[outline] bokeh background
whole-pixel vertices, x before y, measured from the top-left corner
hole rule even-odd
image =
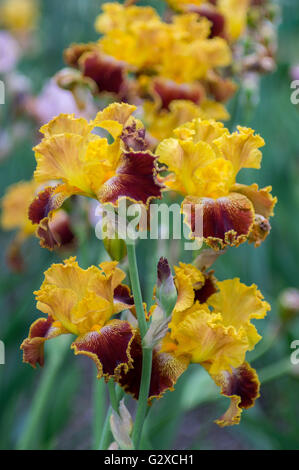
[[[299,244],[299,108],[290,102],[290,68],[299,62],[299,6],[297,0],[281,0],[281,22],[279,28],[278,70],[262,79],[259,100],[250,113],[244,111],[244,94],[241,90],[230,107],[235,110],[235,122],[252,127],[266,139],[261,171],[247,170],[245,183],[255,181],[261,186],[272,184],[273,190],[279,201],[272,223],[272,233],[257,250],[251,244],[230,250],[214,264],[218,279],[238,277],[247,284],[257,283],[273,310],[258,326],[265,337],[251,356],[252,363],[257,369],[262,382],[261,397],[254,408],[243,413],[241,424],[233,428],[220,429],[213,422],[226,407],[226,399],[220,397],[209,378],[199,366],[194,365],[179,380],[174,392],[169,392],[151,411],[146,428],[145,448],[161,449],[299,449],[299,369],[290,364],[291,342],[299,337],[299,316],[285,323],[281,318],[280,295],[288,287],[298,288]],[[95,381],[95,366],[85,358],[75,358],[60,337],[46,345],[46,366],[35,370],[23,364],[20,346],[32,321],[37,317],[33,293],[41,284],[44,270],[61,257],[40,248],[37,239],[28,239],[23,249],[26,271],[22,274],[14,274],[6,265],[6,250],[15,234],[1,231],[0,235],[1,257],[0,294],[0,339],[5,343],[6,363],[0,366],[0,449],[26,448],[35,449],[83,449],[96,448],[106,404],[101,398],[105,392],[102,384]],[[32,93],[39,93],[47,79],[63,67],[62,50],[73,42],[86,42],[98,38],[92,25],[102,3],[98,0],[40,0],[40,19],[33,42],[17,69],[30,80]],[[11,102],[0,106],[1,129],[13,130],[14,139],[7,156],[0,161],[0,197],[11,183],[31,178],[35,163],[32,147],[38,140],[38,126],[34,120],[11,112]],[[92,229],[83,231],[78,217],[74,222],[80,237],[80,244],[76,253],[83,268],[98,262],[106,256]],[[150,298],[154,280],[152,268],[157,261],[152,255],[153,246],[143,241],[138,245],[138,251],[143,293],[146,299]],[[162,1],[140,2],[161,8]]]

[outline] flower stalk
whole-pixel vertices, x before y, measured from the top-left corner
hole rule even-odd
[[[147,349],[142,344],[142,369],[141,380],[136,417],[132,437],[135,449],[138,449],[148,406],[148,398],[150,385],[152,364],[152,349]],[[129,270],[132,288],[136,309],[137,317],[142,341],[147,331],[147,325],[142,300],[137,264],[135,246],[134,242],[127,242],[127,249],[129,265]]]

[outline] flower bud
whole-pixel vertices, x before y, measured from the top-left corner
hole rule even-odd
[[[103,244],[105,248],[112,260],[119,261],[120,261],[125,257],[127,253],[126,246],[124,240],[117,238],[117,237],[112,239],[107,237],[103,239]]]
[[[133,443],[130,436],[132,432],[133,426],[133,422],[130,413],[126,407],[124,403],[124,399],[120,402],[118,415],[116,412],[113,412],[110,418],[110,424],[112,433],[115,440],[119,447],[123,450],[130,450],[134,449]]]
[[[146,334],[143,339],[142,344],[144,348],[148,349],[152,349],[163,339],[166,334],[168,330],[168,325],[171,319],[171,316],[166,316],[164,311],[157,305],[151,317],[151,323],[149,328]]]
[[[177,299],[177,292],[172,274],[168,262],[166,258],[161,257],[158,263],[157,270],[157,283],[156,296],[157,302],[160,307],[165,313],[166,317],[171,314],[175,306]]]

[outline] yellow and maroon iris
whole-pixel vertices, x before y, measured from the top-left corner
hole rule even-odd
[[[259,148],[264,145],[264,140],[251,129],[239,126],[237,131],[231,134],[222,124],[211,120],[194,119],[174,131],[175,137],[166,139],[160,143],[156,151],[161,163],[168,165],[169,174],[165,183],[168,188],[185,196],[182,206],[183,211],[194,238],[203,238],[208,245],[215,249],[223,248],[227,245],[237,245],[247,240],[258,245],[265,239],[270,230],[269,217],[273,215],[273,209],[276,203],[276,198],[272,197],[270,186],[260,189],[255,183],[249,186],[236,183],[236,176],[242,168],[260,168],[262,154]],[[197,233],[196,217],[202,217],[202,233]]]
[[[38,310],[47,315],[35,321],[30,328],[29,335],[20,346],[23,351],[23,360],[33,366],[44,364],[44,343],[48,340],[63,334],[72,334],[77,337],[71,347],[76,354],[83,354],[94,360],[97,366],[99,379],[102,375],[107,379],[119,376],[122,371],[126,371],[131,367],[132,359],[130,353],[131,344],[135,335],[135,330],[128,322],[114,318],[115,315],[126,309],[131,309],[134,304],[129,288],[121,283],[126,276],[122,270],[117,267],[117,262],[102,262],[99,267],[92,266],[86,270],[79,267],[75,257],[66,260],[61,264],[53,264],[45,273],[45,279],[39,291],[35,292]]]
[[[170,331],[162,342],[161,351],[168,353],[185,363],[187,357],[190,362],[201,364],[209,373],[217,385],[221,387],[221,393],[231,399],[231,404],[228,410],[217,422],[220,426],[238,424],[242,410],[253,406],[256,399],[259,395],[259,381],[256,373],[245,361],[246,352],[252,350],[261,338],[251,320],[264,318],[271,306],[265,301],[255,285],[247,286],[236,279],[217,282],[211,274],[203,273],[193,266],[181,264],[176,270],[176,281],[178,288],[178,301],[169,326]],[[193,295],[191,290],[193,286]]]
[[[210,38],[210,22],[205,18],[201,18],[196,14],[183,14],[173,16],[170,22],[164,22],[152,7],[125,6],[115,3],[108,3],[103,5],[103,14],[99,16],[96,22],[96,29],[105,35],[99,41],[100,50],[104,53],[126,63],[133,71],[144,72],[149,72],[174,81],[178,83],[189,83],[206,77],[208,70],[217,67],[225,67],[231,63],[231,53],[227,42],[219,37]]]
[[[132,201],[146,205],[154,198],[161,197],[162,184],[156,179],[156,158],[150,151],[146,150],[145,130],[140,122],[131,116],[136,107],[124,103],[110,105],[98,114],[94,120],[89,122],[82,118],[76,118],[72,115],[60,115],[41,128],[43,138],[40,144],[34,147],[37,165],[34,175],[36,181],[42,183],[49,180],[57,180],[62,182],[56,186],[46,187],[35,199],[29,208],[29,217],[32,222],[38,224],[43,233],[47,233],[50,241],[49,248],[56,242],[49,232],[49,221],[54,211],[58,209],[69,196],[80,195],[97,199],[102,203],[110,203],[117,207],[119,198],[127,198]],[[102,137],[94,132],[96,128],[107,131],[111,137]]]
[[[180,375],[186,370],[190,363],[198,363],[206,369],[214,381],[220,388],[220,392],[231,400],[229,408],[216,422],[222,427],[239,423],[242,410],[252,407],[259,395],[259,381],[256,373],[245,360],[246,353],[254,348],[261,338],[251,320],[264,318],[270,308],[255,285],[247,286],[236,279],[217,282],[212,273],[202,272],[193,265],[181,263],[175,269],[175,282],[178,293],[178,299],[169,324],[169,331],[159,344],[153,349],[153,362],[149,395],[149,402],[154,398],[160,398],[168,390],[172,390]],[[132,368],[121,374],[117,381],[126,391],[138,399],[142,365],[142,354],[140,336],[137,332],[131,345]]]

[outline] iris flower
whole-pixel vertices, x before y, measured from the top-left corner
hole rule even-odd
[[[167,390],[172,390],[177,380],[191,363],[200,364],[210,375],[213,380],[220,388],[220,393],[230,399],[230,407],[216,422],[221,426],[239,424],[242,410],[252,407],[259,395],[259,381],[256,372],[245,360],[246,352],[253,350],[261,338],[251,320],[264,318],[270,308],[255,285],[245,286],[238,278],[217,282],[212,273],[202,272],[193,266],[181,263],[175,270],[175,281],[178,292],[178,299],[169,324],[169,331],[153,351],[153,363],[149,396],[149,401],[162,397]],[[141,374],[142,354],[138,332],[133,339],[130,351],[133,366],[117,380],[124,389],[138,399]]]
[[[62,114],[52,120],[40,129],[44,137],[40,144],[34,147],[37,165],[34,175],[35,180],[40,183],[50,180],[56,180],[60,181],[59,185],[46,187],[35,199],[28,210],[31,222],[39,224],[39,233],[43,233],[45,244],[50,248],[56,245],[56,240],[48,226],[53,214],[63,203],[66,199],[73,195],[87,196],[96,199],[102,203],[110,203],[117,207],[119,198],[126,198],[134,202],[148,205],[153,198],[160,197],[162,185],[158,181],[156,177],[156,157],[150,152],[146,150],[145,135],[145,130],[140,122],[134,119],[131,115],[136,108],[130,105],[123,104],[112,104],[97,114],[96,118],[89,122],[83,118],[76,118],[72,115]],[[110,137],[101,137],[93,132],[98,127],[109,132]]]
[[[249,186],[237,183],[236,179],[237,175],[242,168],[260,168],[262,154],[259,148],[264,145],[264,140],[251,129],[238,126],[238,130],[232,134],[219,122],[195,119],[174,131],[175,137],[163,140],[157,148],[156,153],[159,157],[160,162],[167,165],[170,173],[166,182],[168,188],[185,196],[182,207],[194,238],[202,239],[210,246],[215,249],[223,248],[228,245],[237,246],[247,240],[258,245],[265,239],[270,230],[269,217],[273,215],[273,209],[276,203],[276,198],[272,197],[270,186],[260,189],[255,183]],[[202,217],[203,224],[202,230],[196,226],[196,217]]]
[[[99,267],[92,266],[86,270],[79,267],[75,257],[71,257],[62,264],[53,264],[45,273],[45,279],[39,291],[35,292],[37,303],[37,309],[47,316],[37,319],[31,326],[28,338],[20,345],[23,352],[23,360],[34,367],[38,364],[44,366],[44,345],[46,341],[63,334],[71,334],[77,336],[71,347],[76,354],[83,354],[94,360],[97,366],[99,378],[103,376],[108,379],[119,376],[121,371],[127,371],[131,365],[130,346],[135,334],[133,327],[127,322],[112,317],[125,309],[131,309],[134,304],[129,288],[121,283],[126,276],[122,270],[117,267],[117,262],[102,262]]]
[[[210,22],[205,18],[200,18],[195,14],[185,14],[174,16],[169,23],[163,22],[155,10],[149,7],[140,7],[132,6],[126,7],[122,5],[109,3],[103,5],[103,14],[96,20],[96,29],[105,35],[98,41],[102,52],[118,60],[123,61],[140,73],[147,71],[180,83],[189,83],[195,80],[205,78],[209,69],[228,66],[231,62],[231,53],[228,45],[224,39],[218,37],[210,38]]]

